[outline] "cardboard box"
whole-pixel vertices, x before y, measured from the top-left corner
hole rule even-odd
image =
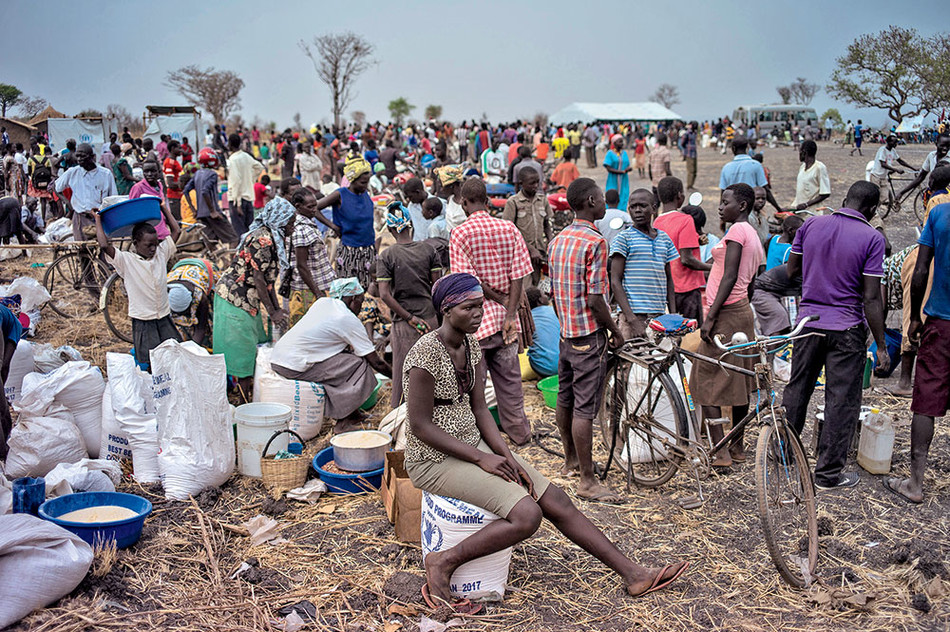
[[[404,462],[404,450],[386,452],[382,484],[379,491],[390,522],[394,524],[396,537],[400,542],[413,543],[421,543],[421,513],[422,491],[414,487],[405,469]]]

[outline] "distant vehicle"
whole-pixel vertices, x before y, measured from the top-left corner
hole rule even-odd
[[[743,122],[749,125],[758,124],[760,134],[764,136],[776,128],[783,127],[787,122],[794,126],[796,122],[802,128],[810,118],[813,125],[819,126],[820,124],[816,110],[807,106],[790,104],[780,105],[751,105],[741,106],[734,110],[732,118],[734,124]]]

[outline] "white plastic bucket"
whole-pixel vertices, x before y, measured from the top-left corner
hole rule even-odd
[[[237,428],[237,446],[238,468],[242,475],[260,478],[262,474],[260,464],[261,454],[267,442],[276,431],[287,429],[292,413],[289,406],[277,403],[261,403],[255,402],[242,405],[235,409],[234,417]],[[289,435],[285,433],[271,443],[270,449],[272,453],[287,449]]]
[[[448,550],[500,517],[493,513],[457,499],[440,496],[423,491],[422,499],[421,540],[424,560],[427,553]],[[512,551],[511,546],[493,554],[472,560],[460,566],[453,574],[450,580],[450,589],[453,596],[477,600],[494,601],[503,601],[508,577]]]

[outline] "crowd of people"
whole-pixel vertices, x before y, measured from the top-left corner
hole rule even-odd
[[[271,368],[286,379],[320,382],[326,390],[326,416],[338,420],[337,432],[359,427],[365,416],[359,408],[376,387],[376,372],[393,378],[391,406],[408,405],[407,469],[416,486],[484,506],[504,519],[455,548],[426,560],[430,591],[448,599],[448,579],[456,566],[531,535],[543,516],[622,576],[631,595],[667,586],[686,570],[687,563],[648,570],[627,559],[552,485],[506,446],[528,444],[533,431],[524,407],[522,357],[537,375],[559,375],[556,418],[564,450],[564,475],[577,475],[576,496],[610,504],[625,500],[594,476],[592,428],[601,410],[608,354],[628,339],[645,337],[650,319],[673,312],[698,322],[700,354],[716,356],[714,336],[787,334],[798,317],[817,316],[806,332],[818,334],[796,343],[784,404],[791,424],[801,433],[818,374],[825,370],[826,420],[819,437],[814,479],[819,490],[852,487],[859,479],[844,466],[858,418],[868,333],[883,350],[885,309],[901,306],[906,347],[898,394],[913,397],[911,479],[885,479],[887,488],[909,502],[919,502],[934,418],[946,413],[950,388],[950,193],[950,137],[941,133],[914,182],[929,184],[928,214],[918,243],[895,254],[876,213],[885,187],[878,177],[849,186],[840,209],[821,209],[833,193],[826,168],[818,159],[817,133],[800,139],[795,198],[785,207],[776,201],[751,128],[735,127],[726,119],[715,123],[548,125],[429,124],[421,126],[369,125],[362,129],[278,133],[214,126],[197,152],[187,140],[112,138],[100,148],[71,142],[54,154],[43,137],[34,138],[25,165],[5,182],[16,211],[3,214],[4,236],[69,215],[77,241],[95,235],[104,257],[125,281],[137,361],[148,367],[150,351],[164,340],[188,337],[222,354],[241,395],[250,400],[259,343],[275,340]],[[750,378],[702,362],[692,365],[691,391],[705,418],[719,419],[725,406],[741,419],[749,407]],[[703,232],[708,213],[686,199],[695,182],[698,151],[715,135],[734,156],[720,171],[718,211],[723,237]],[[131,251],[116,249],[97,214],[116,195],[159,197],[162,219],[134,226]],[[222,271],[200,257],[171,264],[183,226],[198,225],[237,251]],[[711,463],[724,468],[747,457],[741,436]],[[579,174],[576,159],[597,168],[599,151],[607,177],[606,188]],[[890,138],[875,159],[886,172],[899,160]],[[484,401],[487,377],[499,402],[497,428]],[[2,310],[5,365],[10,343],[20,336]],[[671,174],[674,151],[686,164],[686,183]],[[890,359],[880,352],[876,368],[886,372]],[[633,168],[645,186],[630,188]],[[722,425],[712,425],[713,440],[722,438]],[[748,368],[750,359],[727,360]]]

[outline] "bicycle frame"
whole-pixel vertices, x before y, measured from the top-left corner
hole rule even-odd
[[[641,428],[640,432],[647,438],[651,451],[653,442],[661,444],[664,450],[676,453],[678,457],[690,459],[689,448],[702,450],[706,458],[710,457],[731,444],[754,419],[761,423],[764,414],[768,413],[773,421],[781,424],[785,429],[784,412],[776,403],[775,393],[772,385],[772,370],[768,355],[786,345],[793,340],[819,334],[810,333],[781,339],[761,339],[748,342],[745,346],[757,348],[758,360],[753,371],[723,362],[723,358],[733,352],[728,351],[718,358],[680,349],[678,337],[671,349],[658,355],[659,347],[643,341],[632,341],[614,353],[615,358],[640,365],[648,369],[650,376],[633,410],[640,411],[647,397],[651,395],[661,373],[668,373],[672,365],[676,366],[686,399],[685,403],[690,429],[695,439],[680,437],[686,441],[687,450],[648,428]],[[719,365],[724,370],[755,378],[756,384],[756,402],[747,415],[733,424],[733,428],[718,443],[712,443],[708,420],[702,417],[701,408],[695,405],[690,390],[683,357]],[[607,462],[599,478],[605,479],[612,463],[620,426],[614,425]],[[614,361],[612,368],[616,385],[619,362]],[[763,392],[767,398],[767,409],[762,408]],[[701,442],[702,429],[706,430],[705,442]],[[698,496],[702,498],[701,488]]]

